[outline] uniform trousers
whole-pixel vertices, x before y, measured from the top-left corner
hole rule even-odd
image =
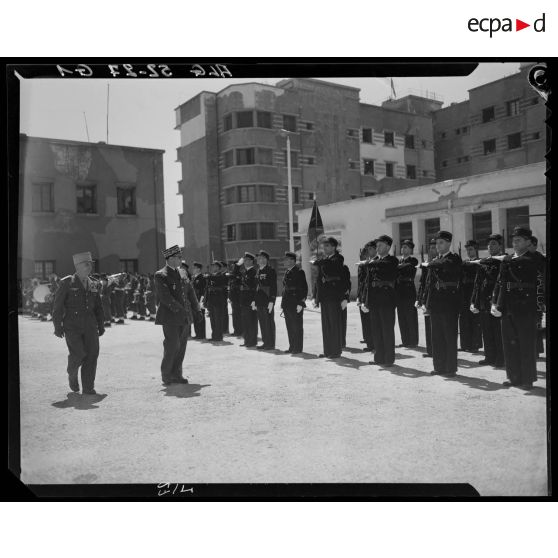
[[[241,306],[242,318],[242,334],[244,339],[245,345],[249,347],[257,345],[258,321],[257,310],[252,310],[251,306]]]
[[[406,347],[413,347],[417,346],[419,341],[418,330],[418,319],[417,310],[414,305],[416,297],[410,298],[404,298],[402,297],[398,299],[397,306],[397,315],[401,337],[401,343]]]
[[[199,339],[206,339],[206,328],[205,313],[205,309],[201,308],[202,319],[194,321],[194,327],[195,337]]]
[[[276,328],[274,318],[274,308],[270,314],[268,311],[267,306],[257,306],[257,314],[263,345],[268,348],[275,348],[276,336]]]
[[[242,314],[240,302],[236,301],[231,301],[232,318],[233,332],[236,335],[242,335]]]
[[[347,322],[347,308],[346,308],[342,310],[342,348],[346,348],[346,342]]]
[[[320,301],[323,344],[323,352],[326,357],[337,357],[341,355],[342,349],[342,314],[341,301],[334,299]]]
[[[161,365],[162,380],[165,382],[177,379],[182,378],[182,366],[185,354],[190,324],[182,325],[162,325],[164,337],[163,346],[164,350],[163,359]]]
[[[480,318],[479,314],[472,313],[467,306],[467,308],[462,308],[459,317],[460,346],[462,351],[477,351],[482,345]]]
[[[373,343],[370,330],[370,317],[369,313],[370,312],[366,313],[361,310],[359,310],[361,322],[363,339],[365,341],[366,345],[369,350],[373,349]]]
[[[207,306],[210,318],[211,332],[211,339],[214,340],[219,341],[223,340],[223,328],[224,322],[223,309],[223,305],[221,301],[216,303],[208,303]]]
[[[446,311],[447,312],[431,311],[430,319],[431,323],[432,347],[433,367],[436,372],[444,374],[457,372],[457,348],[458,326],[458,312]]]
[[[430,315],[425,315],[424,318],[425,327],[426,347],[427,355],[432,356],[432,335],[431,322]]]
[[[222,332],[228,334],[230,333],[229,328],[229,312],[227,299],[225,299],[222,309],[222,315],[223,321]]]
[[[519,312],[507,311],[501,318],[502,336],[507,378],[513,385],[523,385],[537,381],[536,363],[537,357],[536,341],[537,333],[536,325],[537,319],[536,311],[526,311],[522,310]]]
[[[395,337],[394,333],[395,321],[395,306],[389,305],[382,305],[380,306],[375,306],[370,309],[370,320],[371,334],[373,341],[375,351],[374,356],[374,362],[377,364],[393,364],[395,359]]]
[[[96,370],[99,351],[99,338],[97,328],[92,327],[81,330],[64,330],[64,334],[69,353],[67,370],[70,383],[74,383],[78,382],[78,371],[81,366],[82,390],[87,391],[93,390],[96,374]]]
[[[480,318],[484,347],[485,358],[489,364],[493,364],[495,366],[504,366],[504,355],[502,338],[501,319],[491,315],[491,313],[487,311],[480,311]]]
[[[296,306],[292,307],[290,306],[283,309],[288,336],[289,344],[289,350],[294,353],[298,353],[303,351],[303,317],[304,309],[297,313]]]

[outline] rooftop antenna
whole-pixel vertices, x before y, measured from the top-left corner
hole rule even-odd
[[[90,139],[88,129],[87,120],[85,111],[84,110],[83,114],[85,122],[85,127],[86,131],[87,141],[90,142]]]
[[[106,142],[108,145],[109,141],[109,95],[110,85],[111,84],[107,83],[107,105],[106,126]]]

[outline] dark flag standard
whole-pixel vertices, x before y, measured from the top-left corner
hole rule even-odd
[[[320,236],[324,234],[324,229],[322,220],[317,204],[316,200],[314,200],[310,222],[308,228],[308,240],[311,252],[317,253],[318,247],[318,241]]]

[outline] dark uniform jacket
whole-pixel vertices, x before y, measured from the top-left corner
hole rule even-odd
[[[283,280],[283,284],[281,308],[295,308],[299,305],[303,307],[306,307],[305,301],[308,293],[308,287],[304,271],[296,265],[286,271]]]
[[[471,261],[480,261],[477,257],[476,259],[463,261],[461,285],[462,291],[462,311],[468,311],[471,303],[476,278],[479,268],[476,264],[468,263]]]
[[[229,283],[229,287],[228,292],[230,301],[233,303],[238,303],[240,299],[240,289],[242,281],[242,277],[243,273],[242,266],[238,265],[235,262],[233,271],[226,274],[228,278]]]
[[[251,304],[254,300],[257,284],[257,271],[255,267],[251,267],[250,269],[246,269],[242,275],[241,283],[240,288],[240,304],[243,306],[251,306]]]
[[[359,263],[357,270],[357,299],[360,303],[364,301],[364,294],[366,289],[367,269],[367,263]]]
[[[257,282],[256,290],[254,299],[256,306],[265,307],[271,302],[271,303],[275,304],[277,293],[277,276],[275,271],[271,266],[267,265],[263,268],[258,268],[256,276]]]
[[[426,293],[428,310],[436,312],[459,312],[461,308],[462,296],[460,284],[462,275],[462,270],[463,264],[461,258],[455,253],[448,252],[446,255],[436,257],[430,262],[428,267],[427,288],[428,292]]]
[[[178,271],[173,269],[168,266],[166,266],[155,273],[155,287],[159,304],[156,315],[155,323],[161,325],[175,325],[179,326],[192,324],[195,316],[200,312],[198,302],[191,283],[182,280]]]
[[[326,300],[335,300],[340,302],[346,298],[346,293],[348,288],[346,274],[343,268],[344,257],[339,253],[335,251],[331,256],[317,260],[313,263],[318,267],[318,276],[314,288],[313,296],[317,305]]]
[[[198,302],[205,294],[207,280],[203,273],[199,273],[199,274],[192,278],[192,283]]]
[[[389,254],[382,258],[378,256],[372,260],[367,265],[367,275],[365,299],[365,305],[369,308],[384,306],[395,306],[396,302],[395,286],[398,275],[398,267],[399,263],[396,257]]]
[[[491,308],[492,297],[499,273],[501,265],[500,260],[490,257],[480,259],[480,266],[477,266],[477,271],[470,303],[476,308],[483,312],[489,312]]]
[[[54,326],[56,332],[67,331],[77,331],[94,330],[99,332],[104,331],[104,316],[101,297],[101,282],[88,278],[89,285],[87,291],[78,276],[74,274],[63,278],[56,293],[52,315]]]
[[[398,274],[396,282],[396,293],[398,297],[413,300],[415,300],[417,295],[415,284],[415,278],[417,270],[418,260],[411,256],[399,259],[398,270]]]
[[[219,272],[217,273],[206,275],[206,286],[204,300],[206,305],[223,305],[227,298],[227,292],[228,280],[225,274]]]
[[[506,256],[502,262],[496,285],[493,294],[492,303],[496,305],[497,309],[502,312],[511,312],[515,313],[528,312],[536,312],[538,308],[537,301],[537,279],[544,265],[541,259],[531,252],[526,252],[519,257]]]

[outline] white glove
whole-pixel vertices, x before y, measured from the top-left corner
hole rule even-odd
[[[475,314],[478,314],[480,312],[472,303],[470,306],[470,311]]]
[[[251,308],[252,310],[256,310],[256,305],[254,301],[251,304]]]
[[[315,299],[312,299],[312,302],[313,308],[318,308],[318,304],[316,303]]]
[[[361,309],[363,313],[367,313],[369,312],[369,308],[363,304],[362,303]]]
[[[303,307],[301,305],[297,305],[296,309],[297,313],[300,313],[302,311]]]
[[[342,310],[345,310],[346,309],[348,304],[347,300],[342,300],[341,302],[341,306]]]
[[[271,313],[273,311],[274,303],[270,302],[269,304],[268,302],[268,313]]]
[[[417,300],[414,304],[415,308],[419,309],[421,306],[419,302]]]
[[[502,313],[497,309],[496,305],[492,305],[491,308],[491,314],[495,317],[501,317],[502,315]]]

